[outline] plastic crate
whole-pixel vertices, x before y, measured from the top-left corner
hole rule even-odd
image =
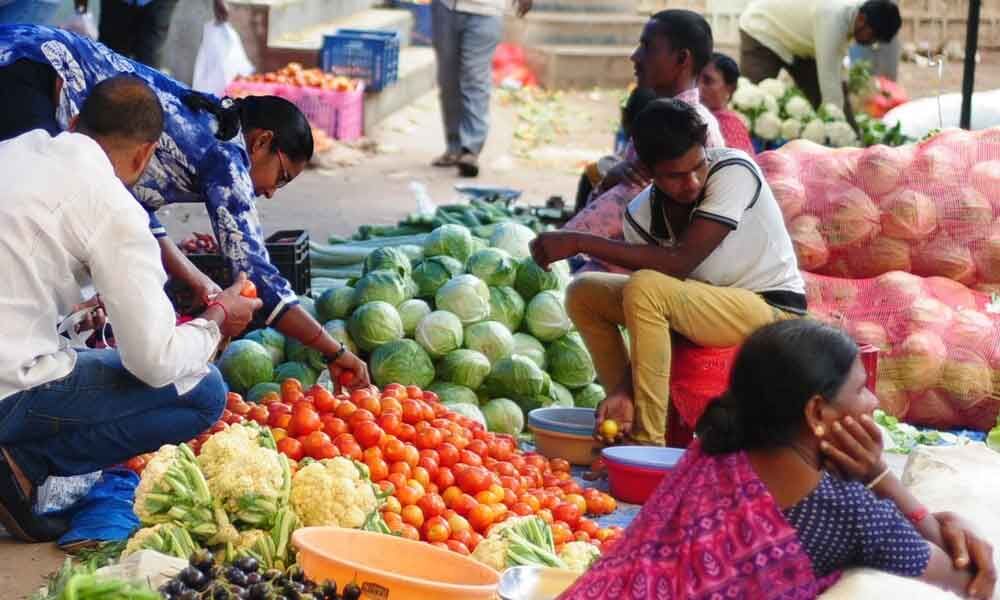
[[[274,83],[235,81],[226,88],[226,95],[235,98],[251,95],[275,95],[291,101],[302,111],[313,126],[324,131],[336,140],[354,140],[363,136],[364,84],[359,84],[356,90],[348,91],[336,91]]]
[[[400,43],[398,31],[356,30],[341,29],[334,34],[325,36],[320,53],[320,65],[323,70],[337,74],[365,80],[368,90],[379,91],[397,82]]]
[[[394,7],[407,10],[412,14],[414,21],[413,27],[411,31],[411,43],[415,45],[426,46],[432,45],[433,41],[433,30],[432,7],[432,3],[425,3],[411,2],[404,0],[396,0],[392,3]]]
[[[309,237],[308,232],[301,230],[282,230],[274,233],[265,240],[266,246],[272,263],[290,283],[294,291],[300,295],[307,295],[311,290],[311,267],[309,257]]]

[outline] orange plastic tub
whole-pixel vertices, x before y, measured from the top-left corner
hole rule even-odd
[[[378,533],[332,527],[306,527],[293,532],[292,542],[300,552],[298,561],[306,576],[313,581],[334,580],[340,588],[354,580],[362,589],[362,600],[491,600],[495,597],[500,575],[492,569],[472,559],[426,543]]]

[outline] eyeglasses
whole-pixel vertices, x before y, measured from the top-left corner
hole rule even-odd
[[[277,155],[279,160],[280,170],[281,168],[280,178],[275,186],[280,189],[287,185],[291,180],[289,173],[285,165],[281,151],[277,151]]]

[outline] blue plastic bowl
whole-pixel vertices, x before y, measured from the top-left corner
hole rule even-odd
[[[528,414],[528,425],[534,428],[572,435],[592,436],[596,421],[596,414],[593,408],[572,408],[550,407],[534,409]]]
[[[629,466],[650,469],[668,470],[673,468],[684,454],[685,450],[680,448],[645,446],[615,446],[604,448],[601,455],[607,461]]]

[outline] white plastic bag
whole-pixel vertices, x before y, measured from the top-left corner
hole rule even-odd
[[[211,21],[204,25],[202,41],[195,61],[192,87],[196,90],[222,96],[226,88],[236,77],[253,73],[254,67],[247,56],[238,34],[230,24]]]
[[[76,12],[69,18],[63,26],[64,29],[95,40],[98,38],[98,31],[96,23],[92,13],[88,11],[82,13]]]

